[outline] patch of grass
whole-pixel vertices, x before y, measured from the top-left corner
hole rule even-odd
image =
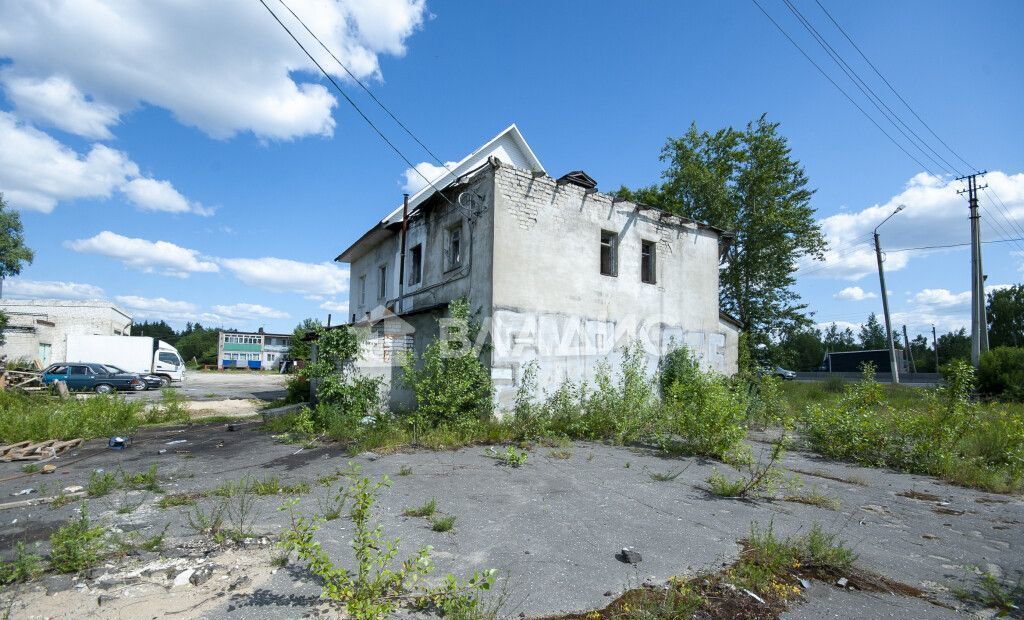
[[[77,498],[67,494],[63,491],[54,496],[52,500],[48,503],[51,509],[57,509],[76,501]]]
[[[996,610],[998,617],[1020,617],[1021,610],[1024,609],[1024,574],[1019,574],[1016,581],[1000,579],[988,571],[979,571],[977,582],[974,589],[954,589],[953,594],[962,601],[979,605],[987,608]]]
[[[518,468],[525,464],[528,458],[528,452],[518,449],[514,446],[509,444],[503,452],[499,452],[492,447],[487,448],[485,455],[489,457],[497,460],[504,465],[513,468]]]
[[[105,549],[104,538],[104,529],[100,526],[92,524],[88,516],[87,503],[83,503],[78,517],[73,518],[50,536],[51,548],[49,563],[51,569],[60,573],[73,573],[83,571],[96,565],[102,560]]]
[[[87,496],[95,498],[102,497],[107,495],[118,488],[118,476],[112,472],[105,472],[95,471],[90,473],[89,479],[86,485]]]
[[[133,473],[121,472],[121,482],[123,487],[136,490],[147,490],[156,493],[163,493],[162,488],[160,487],[157,479],[158,471],[157,464],[152,464],[147,471]]]
[[[453,529],[455,523],[456,517],[449,514],[448,516],[432,518],[429,521],[431,528],[435,532],[447,532]]]
[[[177,493],[166,495],[160,498],[156,505],[162,509],[184,506],[190,506],[195,505],[198,500],[206,495],[202,493]]]
[[[35,463],[30,463],[22,466],[21,471],[26,474],[35,473],[40,470],[40,466]]]
[[[422,505],[417,507],[407,508],[402,511],[402,515],[408,517],[431,517],[436,512],[436,499],[432,497],[429,501]]]
[[[85,399],[71,399],[61,400],[44,393],[27,394],[14,390],[0,392],[0,441],[7,443],[29,440],[89,438],[131,434],[144,423],[143,412],[145,405],[142,401],[130,400],[119,394],[95,395]]]
[[[186,423],[190,421],[191,415],[189,408],[185,404],[188,399],[181,391],[170,387],[161,388],[161,399],[158,404],[149,408],[145,413],[145,420],[147,424],[178,423]]]
[[[330,473],[321,475],[316,478],[317,484],[323,486],[331,486],[336,482],[343,476],[343,472],[336,470]]]
[[[843,476],[819,470],[809,470],[794,468],[789,468],[792,472],[809,476],[821,478],[858,486],[866,487],[869,486],[867,480],[860,476],[853,475],[849,476]]]
[[[283,482],[276,476],[268,476],[260,480],[254,480],[250,483],[252,492],[259,496],[267,496],[283,494],[287,494],[291,495],[308,493],[310,489],[309,483],[305,482],[299,482],[288,484]]]
[[[649,475],[653,481],[662,482],[668,482],[673,481],[679,477],[686,469],[685,467],[678,470],[671,470],[664,472],[651,472]]]
[[[43,572],[43,560],[41,556],[28,551],[24,542],[18,541],[15,545],[15,551],[13,559],[8,562],[0,561],[0,584],[5,585],[27,582],[34,578]]]
[[[737,497],[766,496],[775,494],[777,487],[784,477],[780,469],[775,466],[784,454],[788,439],[784,432],[780,437],[773,442],[768,459],[762,457],[755,460],[749,453],[736,454],[734,465],[744,473],[740,478],[729,480],[715,468],[707,480],[710,492],[721,497]]]
[[[567,449],[556,449],[548,452],[548,456],[555,459],[562,460],[569,460],[572,456],[572,452]]]
[[[841,507],[840,498],[825,494],[819,491],[816,487],[812,486],[811,490],[795,494],[783,497],[787,501],[810,505],[835,511]]]
[[[399,470],[397,474],[399,476],[403,476],[403,477],[407,476],[412,475],[413,471],[412,467],[407,465],[403,465]]]

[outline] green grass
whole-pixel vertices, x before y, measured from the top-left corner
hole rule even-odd
[[[447,532],[453,529],[456,517],[450,515],[448,516],[433,518],[429,520],[431,528],[434,532]]]
[[[76,573],[97,565],[103,558],[105,552],[104,533],[103,527],[92,524],[88,516],[87,505],[83,503],[79,516],[72,519],[50,536],[51,550],[49,561],[50,569],[60,573]]]
[[[29,581],[43,572],[43,560],[41,556],[28,551],[24,543],[20,541],[15,544],[15,551],[13,559],[8,562],[0,560],[0,584],[5,585]]]
[[[26,394],[15,391],[1,391],[0,396],[0,441],[11,443],[27,440],[39,441],[51,439],[63,439],[106,437],[117,435],[130,435],[145,422],[143,413],[146,404],[141,401],[129,400],[120,395],[94,395],[81,400],[75,398],[62,400],[44,393]]]
[[[686,470],[685,469],[674,470],[670,470],[666,472],[651,472],[649,475],[651,480],[659,482],[668,482],[673,481],[681,475]]]
[[[164,509],[182,506],[190,506],[196,504],[197,501],[205,495],[201,493],[177,493],[165,495],[156,503],[159,508]]]
[[[433,498],[421,506],[411,508],[407,508],[402,511],[402,515],[408,517],[430,517],[436,512],[436,499]]]
[[[399,470],[397,474],[399,476],[403,476],[403,477],[411,475],[413,472],[413,468],[407,465],[403,465]]]

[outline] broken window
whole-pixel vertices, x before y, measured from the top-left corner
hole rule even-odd
[[[416,285],[420,283],[422,278],[422,244],[419,244],[410,249],[410,270],[408,278],[409,285]]]
[[[617,276],[617,255],[618,235],[614,232],[602,230],[601,235],[600,260],[600,271],[602,275],[613,276]]]
[[[381,265],[379,269],[379,278],[378,299],[382,300],[386,299],[387,293],[387,265]]]
[[[462,223],[460,222],[448,230],[447,265],[446,270],[453,269],[461,265],[462,253],[461,241]]]
[[[650,241],[641,241],[641,281],[645,283],[656,284],[656,246],[654,242]]]

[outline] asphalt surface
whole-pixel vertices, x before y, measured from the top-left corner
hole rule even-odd
[[[198,371],[188,370],[183,384],[175,384],[171,387],[192,400],[253,399],[267,401],[272,401],[286,396],[285,384],[289,376],[264,372],[252,372],[244,370],[234,371]],[[162,397],[160,390],[131,393],[129,397],[150,401],[158,400]]]
[[[445,452],[415,451],[379,457],[367,453],[350,459],[337,447],[306,448],[280,442],[257,430],[253,422],[230,432],[222,425],[143,431],[126,451],[112,451],[96,440],[57,461],[56,474],[20,476],[20,463],[0,463],[0,498],[30,487],[49,494],[68,484],[84,484],[94,469],[141,471],[156,463],[166,493],[206,490],[243,476],[279,476],[283,482],[310,481],[313,490],[301,497],[301,511],[318,512],[334,489],[318,485],[316,478],[356,461],[370,478],[387,474],[394,484],[383,492],[374,511],[389,537],[401,538],[400,559],[412,554],[421,545],[432,545],[437,574],[469,575],[474,570],[499,569],[499,591],[507,592],[503,617],[535,616],[603,607],[616,594],[646,581],[660,583],[672,576],[715,570],[734,560],[752,522],[772,524],[781,535],[805,533],[815,521],[848,542],[859,556],[859,566],[923,590],[942,605],[959,606],[949,589],[974,586],[973,566],[1012,576],[1024,571],[1023,500],[955,487],[929,478],[838,464],[800,453],[788,453],[783,465],[800,473],[807,487],[842,499],[838,512],[786,501],[746,501],[716,498],[703,489],[705,479],[718,464],[697,459],[667,459],[647,451],[594,444],[572,444],[569,459],[554,458],[549,448],[536,447],[520,469],[504,467],[478,447]],[[793,607],[786,618],[951,618],[959,613],[918,598],[847,591],[816,583],[803,604]],[[319,590],[302,567],[290,566],[253,591],[233,594],[202,613],[202,617],[233,619],[300,617],[319,605]],[[89,502],[92,516],[109,527],[151,533],[167,525],[170,545],[197,538],[179,510],[156,508],[156,493],[116,494]],[[41,541],[75,513],[75,504],[53,509],[41,506],[0,511],[0,549],[7,555],[16,541]],[[324,523],[317,537],[331,556],[351,566],[351,521],[340,519]],[[425,519],[400,516],[403,508],[420,505],[436,497],[439,514],[456,516],[454,531],[433,533]],[[259,499],[257,530],[272,536],[286,526],[287,515],[277,509],[284,497]],[[639,565],[622,564],[614,556],[623,546],[632,546],[644,556]],[[653,481],[651,473],[680,472],[671,482]],[[118,514],[127,501],[141,503],[131,514]],[[410,467],[411,475],[398,476],[401,467]],[[833,481],[819,475],[843,478],[852,482]]]

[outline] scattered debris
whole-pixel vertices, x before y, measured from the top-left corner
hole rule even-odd
[[[619,561],[629,564],[639,564],[642,560],[642,556],[632,547],[624,547],[616,556]]]
[[[113,436],[108,441],[108,448],[116,450],[122,450],[126,449],[131,442],[131,439],[119,436]]]
[[[56,465],[50,464],[46,464],[41,468],[40,472],[43,474],[50,474],[56,471],[57,468]]]
[[[206,582],[213,576],[213,565],[203,565],[196,569],[190,576],[188,580],[193,586],[198,586]]]
[[[178,573],[174,579],[172,587],[176,587],[183,586],[189,584],[192,577],[195,572],[195,569],[190,568],[185,570]]]
[[[36,488],[28,488],[15,492],[9,494],[14,497],[19,496],[27,495],[38,492]]]
[[[845,577],[840,577],[836,582],[836,586],[843,588],[847,587],[849,583],[848,579]]]

